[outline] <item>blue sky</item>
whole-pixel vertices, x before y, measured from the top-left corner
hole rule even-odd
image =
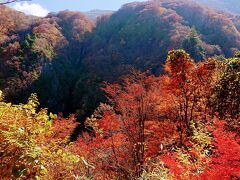
[[[11,5],[13,8],[26,13],[27,14],[31,14],[39,16],[42,16],[48,12],[56,12],[62,10],[66,10],[83,11],[81,12],[88,11],[93,9],[112,10],[116,10],[120,8],[123,4],[135,1],[135,0],[31,0],[33,1],[23,3],[19,2]],[[144,1],[145,0],[136,0],[140,1]]]
[[[32,2],[37,3],[50,10],[51,11],[57,11],[67,9],[71,10],[86,11],[93,9],[115,10],[116,10],[122,6],[123,4],[134,1],[135,0],[32,0]]]

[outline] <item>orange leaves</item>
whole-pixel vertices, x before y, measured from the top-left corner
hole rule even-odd
[[[146,157],[152,157],[159,149],[159,139],[155,137],[157,142],[155,142],[151,134],[156,132],[156,128],[150,129],[155,126],[147,126],[147,122],[152,122],[152,125],[158,119],[159,107],[161,105],[160,92],[160,79],[154,76],[150,76],[145,73],[137,72],[135,71],[130,75],[123,78],[119,84],[108,84],[106,83],[103,89],[106,93],[113,108],[98,108],[98,112],[102,113],[101,119],[96,120],[96,127],[101,130],[96,132],[96,137],[88,141],[82,137],[79,142],[88,144],[86,151],[90,154],[95,154],[99,157],[98,161],[102,163],[99,168],[107,169],[115,169],[114,171],[120,176],[122,176],[123,170],[126,177],[135,177],[140,175],[143,170],[143,165]],[[144,155],[148,146],[149,148],[148,154]],[[105,109],[105,112],[99,112],[100,109]],[[157,129],[159,126],[155,124]]]
[[[156,121],[147,121],[145,125],[145,136],[146,140],[145,145],[146,150],[145,155],[146,158],[150,157],[154,157],[156,154],[163,153],[163,151],[167,151],[168,150],[166,147],[167,145],[171,145],[173,143],[178,140],[177,131],[175,123],[168,120],[164,120],[158,121],[154,120]]]
[[[72,115],[68,118],[65,119],[59,115],[54,121],[53,124],[52,129],[53,133],[51,138],[61,139],[65,139],[70,140],[68,139],[73,132],[74,128],[76,127],[78,123],[77,123],[75,118],[74,115]]]
[[[204,119],[206,114],[208,111],[207,104],[217,79],[220,63],[213,59],[209,59],[205,61],[199,63],[195,63],[191,60],[189,55],[183,50],[173,50],[169,52],[165,68],[166,75],[161,76],[161,81],[163,85],[163,89],[166,93],[165,97],[172,100],[172,112],[175,113],[175,119],[180,121],[180,132],[182,137],[185,128],[188,137],[191,133],[190,122],[194,120],[199,120]],[[181,142],[182,138],[180,136]]]
[[[161,158],[161,162],[162,161],[168,166],[171,172],[172,173],[178,176],[179,175],[183,172],[181,169],[182,168],[179,168],[178,164],[174,158],[173,154],[167,154],[169,155],[165,155],[161,156],[160,160]]]
[[[173,51],[169,51],[167,60],[164,66],[165,68],[166,75],[169,77],[168,84],[170,91],[176,96],[182,96],[185,92],[185,94],[191,90],[193,81],[192,78],[192,72],[195,68],[195,64],[193,62],[190,58],[189,54],[188,54],[183,50],[171,50]]]
[[[215,127],[213,133],[215,141],[214,145],[216,149],[212,157],[209,167],[209,169],[204,175],[209,177],[213,177],[214,180],[218,177],[222,177],[228,179],[232,178],[236,178],[236,179],[240,178],[240,146],[235,139],[236,138],[236,134],[224,130],[224,123],[220,121],[216,120],[215,123]]]
[[[187,72],[187,70],[191,68],[193,65],[193,63],[191,59],[190,60],[190,55],[188,54],[183,50],[173,50],[168,52],[168,55],[166,63],[164,67],[165,67],[165,72],[171,73],[172,75],[176,75],[181,72],[183,71]]]
[[[81,154],[87,155],[89,161],[96,165],[97,169],[95,172],[101,172],[107,174],[111,177],[117,176],[127,178],[140,177],[144,167],[148,162],[162,154],[162,160],[174,175],[174,178],[181,179],[198,179],[200,176],[205,177],[207,173],[212,173],[209,177],[217,176],[217,172],[220,166],[226,166],[226,175],[230,175],[230,170],[237,170],[239,155],[236,142],[228,142],[234,139],[232,136],[227,139],[216,133],[215,141],[225,146],[214,145],[218,148],[215,153],[211,146],[212,140],[212,135],[209,130],[213,131],[215,136],[215,129],[204,129],[207,124],[207,101],[215,84],[218,74],[217,72],[219,64],[215,61],[210,59],[201,63],[195,64],[183,50],[177,51],[171,51],[165,66],[166,74],[159,77],[150,76],[146,73],[137,72],[135,71],[130,75],[123,77],[120,82],[111,84],[106,83],[103,89],[108,97],[110,105],[102,105],[95,111],[99,119],[95,119],[96,127],[101,130],[96,132],[95,137],[88,136],[84,135],[80,137],[77,143],[81,150]],[[222,147],[228,147],[231,146],[236,146],[228,152]],[[224,162],[218,162],[222,158],[226,158]],[[230,157],[235,154],[236,158]],[[218,140],[217,137],[223,138]],[[237,176],[236,172],[233,176]]]
[[[192,142],[190,141],[184,144],[184,147],[181,148],[172,153],[167,153],[161,156],[160,158],[170,170],[174,175],[175,178],[180,179],[211,179],[215,180],[222,179],[240,179],[240,146],[236,139],[236,134],[224,130],[224,122],[214,118],[211,126],[204,124],[208,129],[212,131],[213,139],[211,145],[207,144],[203,146],[203,144],[199,142],[195,141]],[[202,136],[200,131],[193,136]],[[202,138],[199,140],[204,142]]]
[[[103,131],[107,131],[107,132],[111,131],[112,132],[117,131],[121,131],[121,123],[119,117],[115,114],[109,112],[105,112],[107,113],[104,113],[103,118],[98,122],[99,128],[103,129]]]

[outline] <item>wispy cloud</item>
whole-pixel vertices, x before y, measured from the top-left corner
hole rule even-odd
[[[31,15],[42,17],[46,16],[49,12],[46,8],[42,7],[41,5],[36,3],[23,2],[19,2],[17,3],[12,6],[15,10],[23,12],[26,14]]]

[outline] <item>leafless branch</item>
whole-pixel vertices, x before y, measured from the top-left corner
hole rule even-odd
[[[32,1],[30,0],[8,0],[4,2],[0,1],[0,5],[4,5],[16,2],[23,1]]]

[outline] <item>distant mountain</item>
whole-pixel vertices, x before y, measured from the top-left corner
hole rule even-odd
[[[98,22],[97,26],[86,40],[88,46],[85,47],[85,57],[83,62],[91,69],[90,72],[99,73],[99,76],[111,80],[125,73],[129,67],[133,67],[144,70],[151,69],[156,72],[161,72],[161,65],[165,59],[168,50],[173,49],[183,48],[189,52],[194,59],[199,60],[216,55],[224,54],[226,56],[232,56],[236,51],[240,49],[240,33],[237,20],[233,20],[235,16],[228,15],[201,5],[192,1],[184,0],[153,0],[155,1],[139,2],[130,3],[125,5],[111,16],[102,18]]]
[[[195,1],[208,5],[210,7],[220,10],[225,11],[230,13],[239,14],[240,14],[240,1],[238,0],[195,0]]]
[[[96,22],[99,17],[106,15],[110,15],[114,13],[114,11],[108,10],[102,10],[94,9],[96,10],[87,11],[89,12],[84,12],[85,15],[93,21]]]

